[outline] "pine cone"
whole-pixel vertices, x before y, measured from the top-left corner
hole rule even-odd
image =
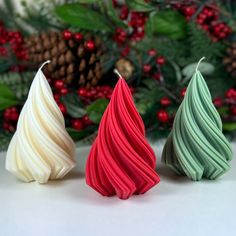
[[[49,75],[53,79],[63,79],[68,85],[75,86],[82,86],[88,88],[95,86],[101,78],[102,76],[100,57],[102,53],[101,42],[99,38],[95,36],[88,34],[83,37],[85,38],[78,43],[75,39],[65,40],[60,32],[44,32],[38,35],[32,35],[25,39],[29,54],[30,60],[34,66],[38,67],[41,63],[47,60],[51,60],[51,63],[44,67],[44,72]],[[88,50],[85,45],[87,40],[93,40],[95,44],[95,50]]]
[[[223,60],[223,64],[227,65],[226,66],[226,71],[230,73],[233,76],[231,77],[236,77],[236,42],[234,42],[231,47],[227,49],[227,55]]]

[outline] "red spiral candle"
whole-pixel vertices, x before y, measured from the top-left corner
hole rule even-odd
[[[97,137],[91,149],[86,166],[86,180],[87,184],[104,196],[109,196],[116,195],[122,199],[127,199],[133,194],[143,194],[159,182],[160,178],[155,171],[156,161],[155,154],[145,138],[145,130],[143,122],[134,104],[130,90],[126,82],[123,78],[120,78],[114,90],[109,104],[102,118],[99,128]]]

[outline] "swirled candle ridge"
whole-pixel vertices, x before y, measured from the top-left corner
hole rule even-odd
[[[75,147],[73,141],[65,130],[64,118],[59,108],[54,100],[51,89],[40,67],[32,83],[27,100],[24,105],[19,118],[16,131],[9,145],[6,158],[6,169],[25,182],[29,182],[34,180],[40,183],[45,183],[50,179],[59,179],[65,176],[75,165]]]
[[[159,177],[155,171],[156,161],[155,154],[145,138],[145,130],[143,122],[139,114],[136,109],[128,86],[124,79],[119,79],[115,88],[109,104],[102,118],[99,128],[97,137],[91,149],[86,165],[86,180],[87,184],[100,193],[105,196],[119,195],[117,196],[122,199],[127,199],[133,194],[143,194],[159,182]]]
[[[229,162],[232,158],[232,151],[229,143],[222,132],[222,124],[221,119],[215,107],[214,107],[210,93],[206,83],[200,72],[197,70],[190,82],[183,101],[176,114],[172,130],[166,142],[162,155],[162,160],[165,164],[173,169],[177,174],[186,175],[190,178],[195,181],[201,180],[202,178],[215,179],[225,173],[230,167]]]

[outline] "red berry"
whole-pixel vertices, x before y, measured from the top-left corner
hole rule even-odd
[[[79,42],[83,39],[83,35],[80,33],[75,33],[74,36],[75,40]]]
[[[199,18],[195,21],[200,25],[202,25],[204,21],[203,19]]]
[[[111,94],[109,94],[105,97],[110,100],[112,96],[112,92]]]
[[[125,42],[127,38],[127,34],[124,29],[120,28],[116,28],[116,31],[114,37],[115,41],[119,44],[121,44]]]
[[[82,87],[78,89],[78,95],[82,97],[86,97],[87,95],[87,89],[83,87]]]
[[[190,16],[190,17],[195,13],[196,9],[197,8],[191,7],[185,7],[183,10],[184,15],[186,16]]]
[[[134,94],[135,90],[134,87],[129,87],[131,94]]]
[[[219,98],[215,98],[213,101],[214,105],[217,107],[221,107],[223,104],[222,98],[218,97]]]
[[[130,47],[126,46],[128,47],[126,47],[121,51],[121,55],[122,57],[126,57],[130,52]]]
[[[58,106],[62,113],[65,114],[67,113],[67,110],[64,104],[60,103],[59,102]]]
[[[129,14],[129,10],[127,6],[125,4],[123,7],[122,5],[121,11],[119,16],[121,20],[123,20],[127,19],[127,18]]]
[[[10,132],[14,132],[15,131],[15,127],[12,125],[6,122],[4,122],[3,125],[3,129]]]
[[[86,115],[82,117],[82,120],[85,125],[90,125],[94,123],[89,119],[88,115]]]
[[[180,93],[181,97],[184,97],[187,89],[185,88],[183,88]]]
[[[58,94],[54,94],[54,99],[58,104],[60,101],[60,95]]]
[[[18,112],[15,112],[11,114],[11,118],[10,116],[11,121],[15,122],[18,121],[19,116]]]
[[[64,88],[60,89],[60,94],[62,95],[66,95],[68,93],[68,89],[67,88]]]
[[[162,106],[166,106],[166,107],[170,105],[171,104],[171,100],[167,97],[163,97],[160,101],[160,103]]]
[[[63,88],[64,88],[64,81],[62,80],[56,80],[54,84],[54,87],[59,90]]]
[[[227,98],[231,99],[236,100],[236,90],[234,88],[230,88],[226,93],[225,97],[226,95],[226,99]]]
[[[150,72],[150,71],[152,67],[150,66],[152,65],[146,64],[144,65],[143,66],[143,72],[146,73]]]
[[[166,62],[164,57],[162,56],[160,56],[156,58],[156,63],[160,65],[164,65],[165,63]]]
[[[10,109],[6,109],[3,114],[3,116],[5,121],[9,121],[11,118],[11,110]]]
[[[66,40],[68,40],[72,38],[72,32],[68,30],[64,30],[63,33],[63,38]]]
[[[82,119],[73,119],[72,122],[72,127],[77,130],[82,130],[84,127],[84,123],[83,125]]]
[[[160,81],[161,77],[161,74],[159,73],[155,73],[153,76],[154,79],[158,81]]]
[[[104,93],[102,92],[98,92],[96,97],[98,98],[102,98],[105,97]]]
[[[156,113],[158,121],[160,121],[162,123],[167,123],[169,120],[169,115],[168,114],[165,110],[161,110]]]
[[[92,51],[95,49],[95,44],[93,40],[89,40],[85,42],[85,46],[87,50]]]
[[[231,107],[230,111],[232,115],[236,115],[236,106],[235,105]]]
[[[157,53],[158,52],[154,49],[150,49],[148,52],[148,55],[151,56],[155,56]]]

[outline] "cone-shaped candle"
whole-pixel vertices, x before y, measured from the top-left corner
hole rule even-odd
[[[206,83],[197,67],[195,72],[188,86],[184,99],[177,112],[174,120],[173,129],[168,138],[162,154],[162,161],[173,169],[177,174],[186,175],[193,180],[197,181],[202,178],[215,179],[224,173],[229,169],[229,162],[232,158],[232,151],[229,143],[222,133],[222,123],[219,115],[212,102],[212,99]]]
[[[74,143],[66,131],[63,116],[55,101],[50,87],[44,75],[41,70],[42,66],[38,71],[32,83],[27,100],[21,112],[17,126],[17,129],[8,148],[6,160],[6,168],[20,179],[26,182],[29,182],[34,180],[40,183],[45,183],[50,179],[60,179],[74,167],[75,163],[74,157],[75,151]]]
[[[156,161],[155,154],[145,138],[145,131],[143,122],[134,104],[131,93],[127,84],[123,78],[120,78],[114,90],[109,104],[102,118],[99,128],[97,137],[91,149],[86,166],[86,180],[87,184],[100,193],[105,196],[119,195],[117,196],[122,199],[127,199],[133,194],[141,194],[146,192],[160,181],[159,177],[155,171]]]

